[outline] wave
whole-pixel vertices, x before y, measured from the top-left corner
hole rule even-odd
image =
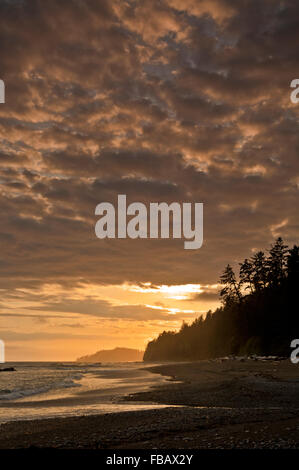
[[[99,368],[99,369],[103,367],[102,363],[85,363],[81,362],[83,363],[70,364],[64,363],[55,364],[53,367],[54,370],[63,371],[72,371],[85,373],[89,371],[89,370],[93,371],[95,369]]]
[[[13,400],[39,394],[46,393],[50,391],[68,388],[81,387],[81,384],[75,382],[69,379],[70,380],[66,380],[48,385],[34,388],[22,389],[6,389],[0,390],[0,400]]]

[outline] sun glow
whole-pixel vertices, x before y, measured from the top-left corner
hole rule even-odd
[[[154,293],[161,294],[165,297],[170,299],[181,300],[188,299],[192,293],[202,293],[203,291],[201,284],[194,284],[172,285],[153,285],[149,283],[144,283],[140,285],[132,285],[124,284],[123,287],[124,289],[132,292],[145,293]]]

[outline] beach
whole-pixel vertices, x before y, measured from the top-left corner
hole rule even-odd
[[[117,403],[133,404],[132,411],[113,412],[83,416],[60,417],[34,420],[20,420],[1,424],[0,448],[26,448],[30,447],[51,448],[112,449],[180,449],[195,448],[204,449],[259,448],[282,449],[299,447],[299,379],[297,366],[286,360],[221,359],[189,363],[165,364],[144,368],[149,372],[165,377],[167,381],[135,393],[119,397]],[[142,403],[152,405],[147,409],[134,409]],[[164,407],[155,408],[155,403]]]

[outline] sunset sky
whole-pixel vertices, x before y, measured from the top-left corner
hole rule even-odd
[[[184,319],[188,322],[218,306],[219,276],[226,263],[237,264],[258,249],[265,249],[280,235],[287,244],[298,243],[299,161],[299,106],[290,102],[290,82],[299,76],[299,2],[295,0],[66,0],[0,0],[0,77],[6,85],[6,103],[0,105],[0,338],[6,342],[6,360],[72,360],[97,350],[122,346],[144,349],[147,342],[165,329],[178,329]],[[100,201],[116,203],[118,194],[126,194],[129,202],[204,202],[204,242],[200,250],[184,250],[182,240],[97,239],[95,235],[95,207]]]

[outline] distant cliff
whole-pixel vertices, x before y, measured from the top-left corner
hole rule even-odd
[[[144,351],[141,351],[134,349],[117,347],[117,348],[110,350],[101,350],[91,355],[82,356],[77,359],[77,362],[86,362],[90,363],[101,362],[131,362],[142,361],[143,357]]]

